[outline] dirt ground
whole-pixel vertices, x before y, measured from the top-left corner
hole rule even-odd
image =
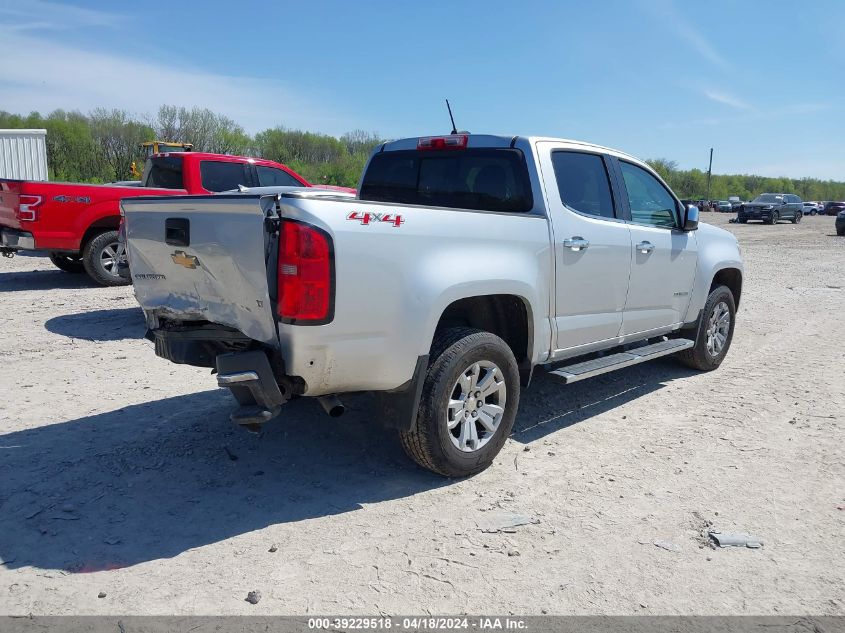
[[[130,288],[95,288],[85,277],[58,272],[44,257],[20,257],[0,262],[0,614],[401,614],[418,613],[615,614],[845,614],[845,357],[842,322],[845,311],[845,238],[835,237],[832,217],[809,217],[799,225],[731,225],[727,215],[707,214],[704,219],[725,226],[739,236],[748,269],[733,347],[719,371],[700,375],[666,359],[564,387],[539,374],[522,399],[515,430],[493,467],[468,481],[448,481],[418,469],[404,457],[396,437],[374,425],[368,396],[351,398],[346,416],[330,420],[312,400],[296,400],[258,437],[233,427],[227,418],[233,403],[206,370],[171,364],[154,356]],[[763,549],[711,549],[702,535],[709,527],[751,533],[764,541]],[[528,524],[490,533],[517,516]],[[263,595],[256,606],[244,600],[252,589]]]

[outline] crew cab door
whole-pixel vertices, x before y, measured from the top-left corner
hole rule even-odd
[[[623,218],[618,189],[612,174],[609,158],[599,153],[589,152],[560,143],[540,141],[537,146],[552,225],[555,259],[553,298],[556,339],[553,357],[563,357],[589,351],[618,336],[621,327],[631,263],[631,241],[629,228]]]
[[[694,282],[697,262],[697,241],[694,233],[680,230],[681,212],[680,203],[662,182],[649,171],[623,159],[614,159],[620,184],[624,192],[623,200],[630,222],[631,239],[633,246],[630,281],[621,332],[623,336],[656,330],[665,330],[683,321]]]

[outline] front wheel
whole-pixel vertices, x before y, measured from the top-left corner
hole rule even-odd
[[[733,294],[728,287],[721,285],[713,289],[708,297],[697,328],[694,347],[678,352],[677,356],[681,362],[690,367],[702,371],[712,371],[719,367],[724,359],[731,344],[734,331],[736,310]]]
[[[768,224],[774,225],[778,223],[780,218],[779,219],[779,214],[775,212],[771,215],[769,219]]]
[[[99,284],[105,286],[118,286],[130,284],[130,280],[120,276],[118,266],[119,261],[125,256],[125,246],[118,242],[118,231],[112,230],[100,234],[91,239],[85,246],[82,259],[85,269],[89,276]]]
[[[80,255],[72,255],[50,251],[49,256],[50,261],[59,269],[65,272],[72,273],[84,273],[86,272]]]
[[[399,433],[405,452],[422,467],[448,477],[464,477],[478,473],[489,466],[504,444],[513,426],[520,396],[520,384],[517,363],[509,346],[497,335],[474,329],[462,327],[443,330],[435,334],[415,426],[412,430]]]

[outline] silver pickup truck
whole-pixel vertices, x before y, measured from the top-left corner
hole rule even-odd
[[[670,354],[699,371],[717,369],[730,347],[744,271],[737,241],[731,233],[698,222],[698,209],[685,207],[648,165],[621,152],[585,143],[549,138],[454,134],[391,141],[376,148],[363,173],[357,196],[298,189],[255,189],[223,195],[126,199],[122,203],[131,276],[157,355],[175,362],[214,368],[219,386],[229,388],[240,405],[231,418],[253,429],[275,416],[291,396],[316,397],[331,416],[343,413],[342,393],[374,391],[384,425],[398,430],[408,455],[424,467],[450,477],[477,473],[491,463],[512,430],[520,395],[536,368],[548,371],[565,384]]]

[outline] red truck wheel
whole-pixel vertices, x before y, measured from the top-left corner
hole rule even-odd
[[[91,278],[101,285],[106,286],[119,286],[129,284],[131,280],[119,276],[118,262],[124,255],[124,246],[118,242],[118,231],[112,230],[100,234],[91,239],[85,246],[82,259],[85,270]]]
[[[72,273],[84,273],[86,272],[80,255],[75,255],[77,256],[54,252],[49,253],[50,261],[59,269],[65,272]]]

